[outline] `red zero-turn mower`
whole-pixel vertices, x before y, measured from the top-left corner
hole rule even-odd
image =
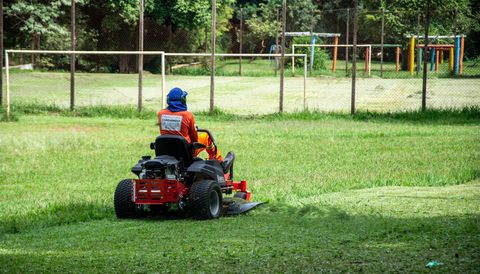
[[[196,143],[189,144],[183,137],[174,135],[161,135],[156,138],[155,142],[150,144],[150,148],[155,150],[155,158],[145,156],[132,168],[132,172],[137,175],[140,179],[126,179],[119,182],[114,195],[114,205],[117,218],[135,218],[144,216],[149,214],[156,215],[172,212],[181,212],[186,213],[197,219],[208,219],[219,218],[222,214],[229,215],[236,215],[249,211],[262,203],[258,202],[250,202],[251,194],[247,189],[247,181],[233,182],[233,165],[235,157],[231,151],[227,154],[222,164],[214,159],[205,160],[193,156],[194,149],[205,148],[204,144]],[[214,138],[208,130],[197,130],[208,133],[216,150]],[[234,193],[233,197],[223,197],[226,195]]]

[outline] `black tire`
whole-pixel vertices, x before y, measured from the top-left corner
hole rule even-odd
[[[235,198],[239,198],[245,200],[246,200],[247,194],[248,193],[242,192],[236,192],[234,195]]]
[[[193,218],[202,220],[207,219],[213,219],[218,218],[222,215],[223,202],[222,193],[218,183],[212,180],[201,180],[193,183],[192,187],[190,188],[189,199],[189,205],[191,213]]]
[[[132,202],[132,179],[126,179],[121,181],[120,181],[115,191],[114,198],[114,205],[116,216],[121,219],[126,218],[134,218],[138,217],[136,206],[134,202]]]

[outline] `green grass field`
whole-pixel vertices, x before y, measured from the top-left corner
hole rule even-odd
[[[119,119],[117,114],[90,110],[100,117],[72,117],[76,113],[62,112],[51,108],[42,114],[30,115],[17,113],[18,122],[0,124],[0,272],[9,273],[41,272],[46,273],[78,272],[91,273],[139,272],[143,273],[174,272],[230,273],[339,272],[427,272],[425,266],[431,259],[444,263],[437,269],[443,272],[477,272],[480,266],[480,117],[478,109],[455,112],[430,112],[423,115],[415,114],[377,115],[362,113],[355,117],[340,114],[302,113],[297,114],[241,117],[222,114],[214,116],[197,114],[197,125],[213,131],[222,151],[234,150],[237,154],[236,179],[247,179],[255,201],[267,201],[266,205],[246,215],[209,221],[196,221],[188,219],[154,219],[123,221],[115,219],[113,208],[113,192],[119,180],[131,177],[130,169],[141,155],[151,154],[148,145],[158,133],[154,113],[147,112],[142,118]]]

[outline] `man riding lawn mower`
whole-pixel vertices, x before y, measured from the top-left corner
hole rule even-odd
[[[178,88],[174,88],[169,93],[167,98],[168,108],[159,111],[158,118],[161,135],[156,138],[155,142],[150,144],[150,148],[155,150],[155,157],[145,156],[132,168],[132,172],[140,178],[121,180],[115,191],[114,200],[115,211],[118,218],[136,218],[151,214],[163,214],[173,211],[189,214],[196,219],[206,219],[219,218],[222,214],[234,215],[246,212],[261,204],[257,202],[250,202],[250,193],[247,189],[246,181],[233,182],[233,171],[234,155],[231,151],[223,158],[215,143],[213,136],[208,130],[196,129],[193,114],[187,110],[186,99],[188,93]],[[196,156],[204,149],[208,152],[209,159],[204,160]],[[234,196],[229,198],[222,196],[235,192]]]

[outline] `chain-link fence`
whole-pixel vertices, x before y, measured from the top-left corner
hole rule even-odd
[[[357,71],[355,104],[357,110],[380,111],[398,111],[419,110],[422,105],[422,96],[424,59],[427,58],[426,106],[430,108],[457,108],[480,105],[480,94],[475,88],[480,82],[480,67],[474,56],[464,56],[465,36],[460,33],[441,35],[430,33],[427,52],[424,57],[425,31],[425,14],[422,9],[415,12],[375,10],[360,10],[358,16]],[[352,44],[353,28],[353,9],[341,9],[334,12],[324,11],[324,21],[337,23],[327,25],[319,23],[317,30],[324,33],[340,32],[341,36],[338,51],[335,55],[332,49],[323,48],[321,52],[315,52],[315,58],[320,58],[324,55],[326,66],[316,66],[317,70],[312,73],[314,77],[309,78],[310,93],[316,96],[308,98],[309,106],[321,110],[337,110],[344,111],[349,109],[350,100],[352,47],[347,45]],[[310,57],[316,37],[310,36],[310,46],[306,45]],[[335,41],[322,40],[322,43],[331,44],[334,49]],[[337,71],[330,63],[336,63]],[[347,66],[347,70],[337,70]],[[396,25],[391,24],[394,19]],[[342,78],[345,74],[348,79]],[[398,25],[403,27],[400,31]]]
[[[399,111],[418,110],[422,107],[423,69],[427,66],[426,104],[427,108],[457,108],[480,105],[480,94],[477,87],[480,83],[480,63],[473,51],[464,51],[472,40],[459,31],[442,33],[439,29],[430,30],[427,52],[425,54],[425,29],[427,17],[424,9],[411,11],[363,8],[358,10],[358,20],[354,20],[355,8],[322,9],[311,16],[313,22],[304,22],[293,12],[286,17],[286,45],[282,49],[282,5],[254,9],[236,7],[228,23],[217,23],[216,36],[215,78],[213,94],[216,107],[228,112],[243,114],[273,113],[279,111],[280,89],[280,57],[273,54],[304,54],[300,56],[287,56],[284,60],[284,76],[283,111],[313,110],[349,112],[352,106],[352,70],[354,25],[357,25],[356,57],[356,84],[355,109],[362,111]],[[144,55],[141,104],[148,109],[160,109],[163,100],[162,91],[177,86],[189,91],[189,109],[195,111],[204,111],[211,108],[211,76],[212,26],[207,24],[194,30],[171,27],[147,17],[144,22],[144,51],[165,51],[165,87],[162,86],[162,55]],[[138,55],[78,55],[75,62],[75,105],[137,105],[139,93]],[[70,99],[69,55],[27,54],[10,55],[12,102],[20,102],[69,106]],[[134,51],[139,49],[138,26],[119,31],[111,35],[96,37],[96,45],[85,49]],[[262,56],[225,56],[221,54],[272,54]],[[36,37],[36,49],[42,49],[41,37]],[[258,22],[260,11],[265,21]],[[302,78],[307,67],[307,79]],[[113,46],[109,48],[101,48],[108,44]],[[85,32],[77,31],[79,36]]]

